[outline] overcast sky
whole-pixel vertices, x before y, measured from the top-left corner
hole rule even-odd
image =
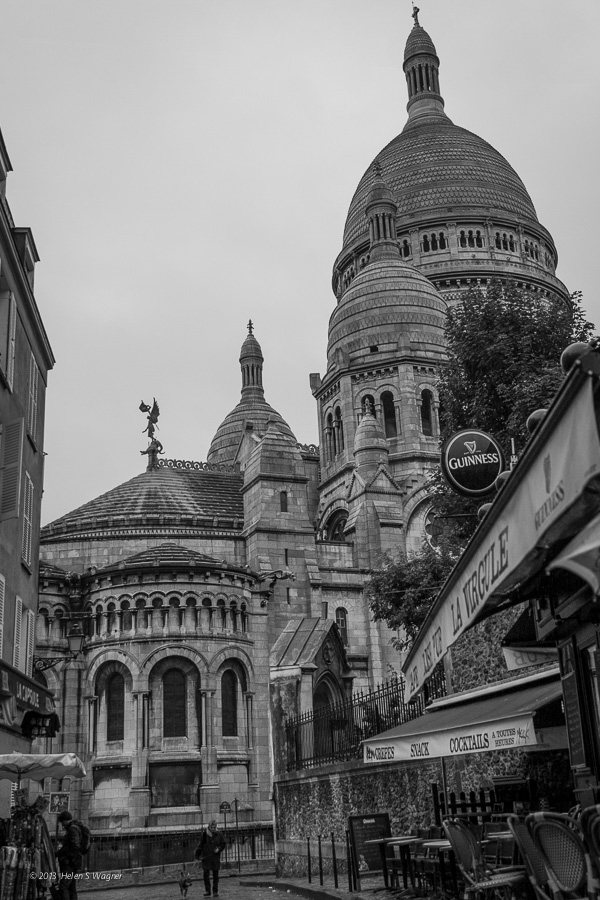
[[[326,371],[327,322],[334,306],[330,275],[351,197],[361,176],[381,148],[404,127],[407,97],[402,65],[404,44],[412,25],[410,0],[30,0],[3,0],[0,66],[0,123],[13,167],[6,192],[17,226],[31,226],[41,258],[36,269],[36,296],[57,362],[49,378],[46,415],[46,479],[42,518],[47,523],[144,470],[145,419],[137,406],[156,397],[161,409],[158,434],[168,457],[204,460],[216,427],[240,399],[239,351],[250,316],[265,356],[264,383],[267,400],[284,416],[301,442],[317,441],[316,408],[309,387],[309,373]],[[526,184],[541,221],[555,238],[559,255],[558,274],[570,290],[581,289],[590,318],[600,323],[596,267],[599,250],[597,47],[600,31],[600,4],[595,0],[420,0],[420,22],[434,40],[440,59],[440,87],[450,119],[486,139],[508,159]]]

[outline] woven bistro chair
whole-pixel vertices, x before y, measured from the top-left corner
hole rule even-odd
[[[580,813],[580,817],[576,820],[581,829],[584,843],[587,852],[586,861],[588,865],[588,893],[590,897],[596,898],[600,897],[600,804],[583,809]]]
[[[541,900],[552,900],[556,897],[560,897],[560,894],[545,863],[543,856],[534,842],[523,818],[516,815],[510,815],[507,820],[507,825],[513,836],[516,845],[524,864],[532,887],[537,897]]]
[[[514,898],[517,890],[524,887],[528,881],[525,867],[494,868],[484,860],[481,843],[469,826],[463,822],[455,819],[443,821],[444,830],[454,852],[458,867],[463,877],[465,886],[465,900],[473,896],[483,897],[491,895],[497,898]]]
[[[534,844],[543,858],[554,893],[563,898],[588,898],[588,879],[589,861],[577,822],[566,815],[556,813],[538,812],[528,815],[525,822]]]

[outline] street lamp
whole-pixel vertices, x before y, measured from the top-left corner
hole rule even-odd
[[[33,657],[33,668],[34,672],[42,672],[55,666],[61,662],[73,661],[82,652],[85,639],[82,628],[81,623],[77,622],[73,622],[67,635],[70,655],[61,657]]]

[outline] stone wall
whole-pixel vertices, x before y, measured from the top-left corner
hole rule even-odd
[[[392,834],[412,833],[415,829],[435,824],[431,785],[436,781],[441,791],[442,767],[439,759],[428,763],[414,762],[364,766],[362,760],[279,776],[274,783],[276,826],[276,851],[278,875],[305,875],[307,866],[307,837],[315,842],[319,833],[330,845],[332,831],[336,841],[344,847],[348,816],[389,812]],[[537,796],[547,798],[553,807],[564,810],[574,803],[568,754],[566,750],[535,752],[512,750],[485,754],[474,754],[446,761],[446,776],[449,791],[492,788],[492,777],[511,775],[520,780],[533,779],[537,785]]]

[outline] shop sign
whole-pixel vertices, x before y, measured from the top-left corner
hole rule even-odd
[[[20,708],[49,714],[54,711],[54,702],[52,696],[48,691],[31,679],[4,663],[0,662],[0,694],[9,695],[15,698],[17,704]]]
[[[374,763],[404,761],[420,761],[431,758],[460,756],[478,752],[489,752],[536,745],[537,741],[531,714],[496,722],[473,724],[446,731],[410,735],[379,740],[370,740],[364,743],[363,758],[365,763]]]
[[[504,647],[503,646],[502,650],[508,671],[516,670],[525,667],[541,665],[550,662],[554,662],[558,660],[558,651],[556,647]]]
[[[508,579],[556,522],[572,505],[583,492],[588,482],[600,472],[600,446],[593,403],[591,379],[587,379],[578,395],[532,463],[527,474],[499,514],[494,517],[490,527],[472,541],[440,592],[431,619],[418,636],[403,668],[407,677],[405,699],[409,700],[419,691],[449,648],[480,616],[488,599],[495,593],[508,588]]]
[[[482,431],[470,429],[457,432],[445,442],[442,449],[441,460],[442,471],[446,480],[453,489],[464,496],[475,498],[487,496],[495,490],[495,480],[505,466],[502,450],[494,438]]]

